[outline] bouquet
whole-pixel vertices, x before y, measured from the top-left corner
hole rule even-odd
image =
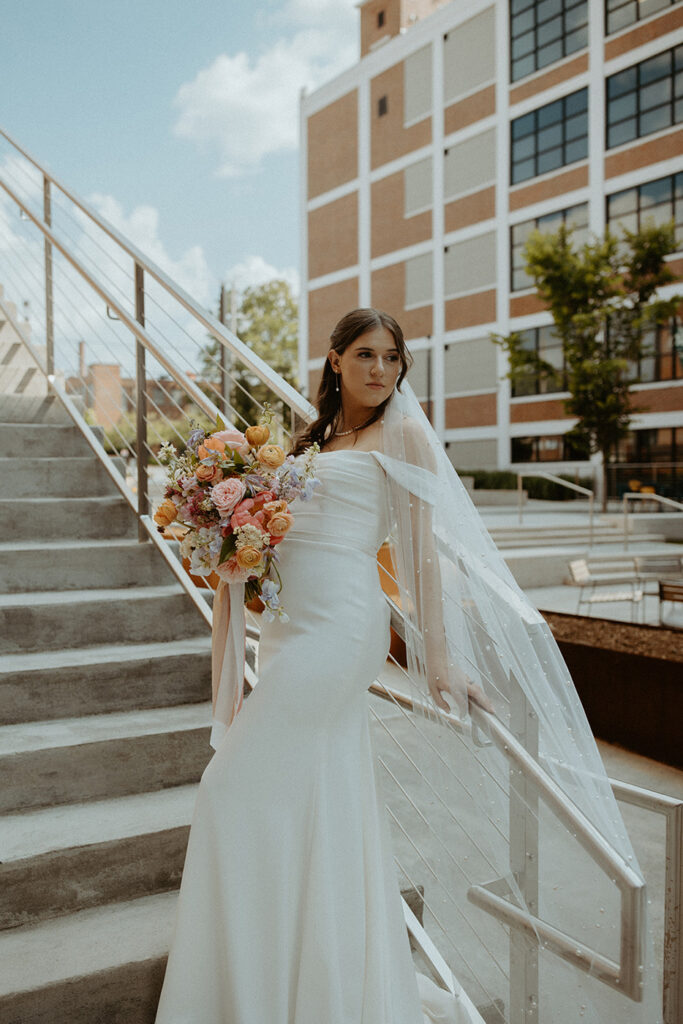
[[[270,622],[276,614],[285,622],[288,618],[280,602],[282,583],[277,567],[277,548],[293,524],[290,504],[297,498],[309,501],[320,482],[315,475],[315,457],[320,450],[317,442],[306,449],[301,466],[277,444],[268,443],[272,413],[267,405],[259,424],[247,428],[245,432],[229,427],[217,415],[215,431],[208,435],[191,420],[192,430],[181,455],[169,441],[163,443],[158,460],[170,468],[164,498],[152,517],[161,531],[176,520],[187,528],[180,544],[181,556],[190,560],[190,571],[205,577],[214,572],[227,583],[245,583],[245,602],[258,596],[264,604],[263,617]]]

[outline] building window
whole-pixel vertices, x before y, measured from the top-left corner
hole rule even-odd
[[[378,99],[378,116],[383,116],[387,114],[388,110],[388,99],[386,95],[383,96]]]
[[[671,126],[683,121],[683,44],[609,77],[607,81],[607,149],[611,148]]]
[[[673,5],[677,0],[607,0],[606,9],[606,33],[610,34],[636,22],[644,19],[661,10]]]
[[[512,185],[588,157],[588,90],[585,88],[513,120],[511,124],[511,179]]]
[[[683,171],[628,189],[607,196],[607,222],[610,227],[620,227],[636,232],[649,223],[662,224],[673,220],[676,227],[676,235],[679,251],[683,250]]]
[[[537,229],[542,232],[556,232],[562,223],[573,229],[572,239],[575,246],[583,245],[588,237],[588,205],[584,203],[511,226],[511,291],[517,291],[534,287],[534,281],[526,272],[525,261],[523,253],[525,244],[530,234]]]
[[[531,395],[559,393],[567,390],[567,382],[563,348],[561,341],[554,333],[554,325],[538,327],[519,332],[523,350],[533,353],[541,359],[553,366],[555,371],[552,377],[539,374],[533,367],[529,368],[524,377],[512,384],[511,397],[521,397]]]
[[[630,362],[630,379],[635,383],[648,383],[683,379],[683,345],[679,340],[679,330],[677,324],[673,332],[671,322],[650,328],[644,333],[640,360]]]
[[[588,0],[524,0],[511,0],[510,6],[511,62],[511,81],[515,81],[566,56],[588,46]]]
[[[536,462],[583,461],[590,459],[589,451],[580,445],[573,439],[564,435],[547,435],[541,436],[512,437],[511,442],[511,463]]]
[[[380,28],[384,26],[385,22],[385,14],[384,10],[380,10],[377,15],[377,27]]]

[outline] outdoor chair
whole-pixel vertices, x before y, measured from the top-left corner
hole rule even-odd
[[[631,603],[631,620],[635,622],[635,610],[644,597],[643,587],[639,586],[635,571],[597,574],[591,572],[586,559],[576,559],[569,562],[569,567],[572,585],[580,587],[577,605],[577,614],[580,614],[582,605],[588,605],[590,616],[593,605],[604,603],[611,603],[627,601]]]
[[[664,602],[679,603],[683,603],[683,581],[678,582],[660,581],[658,585],[659,613],[659,626],[663,625],[669,628],[674,628],[683,629],[683,620],[676,623],[664,621],[662,613],[662,605]]]

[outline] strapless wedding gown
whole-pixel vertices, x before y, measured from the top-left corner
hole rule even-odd
[[[381,453],[356,451],[321,452],[316,469],[322,484],[310,501],[296,504],[294,525],[278,549],[283,603],[291,621],[263,623],[258,654],[259,680],[209,761],[198,788],[177,906],[175,927],[155,1024],[433,1024],[482,1024],[463,993],[450,995],[414,968],[384,807],[379,801],[369,723],[368,688],[384,666],[390,643],[389,610],[380,585],[376,555],[389,530]]]

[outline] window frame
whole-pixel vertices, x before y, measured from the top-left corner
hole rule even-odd
[[[555,0],[555,9],[550,9],[540,21],[538,15],[542,8],[552,5],[553,0],[529,0],[517,10],[513,10],[516,0],[510,0],[508,7],[508,21],[510,84],[515,83],[530,75],[586,48],[589,42],[588,0]],[[559,35],[553,36],[539,43],[539,32],[559,18],[561,22]],[[515,56],[514,52],[515,44],[518,40],[531,34],[533,44],[529,50]],[[567,40],[585,29],[585,41],[572,48],[567,48]],[[559,53],[540,62],[539,53],[546,50],[560,42]],[[578,23],[568,27],[568,22],[574,12],[583,6],[584,10],[584,18]],[[515,73],[515,65],[532,56],[532,66],[518,74]],[[530,21],[530,25],[515,33],[515,18],[519,23],[525,15]]]
[[[683,44],[664,50],[605,78],[605,148],[607,152],[658,132],[670,129],[683,122]],[[662,82],[671,83],[670,97],[666,101],[642,108],[642,95],[644,91]],[[660,76],[652,80],[641,81],[642,68],[666,56],[669,58],[669,70],[667,75]],[[667,124],[658,125],[646,131],[641,131],[641,116],[669,107],[670,119]],[[616,102],[623,103],[630,96],[635,96],[634,111],[612,122],[610,112]],[[611,83],[620,77],[629,75],[635,73],[636,87],[627,89],[610,98]],[[635,120],[635,134],[610,144],[610,131],[632,120]],[[676,107],[679,103],[681,108],[681,117],[676,121]],[[676,80],[679,76],[681,80],[680,92],[676,94]],[[677,72],[677,62],[681,69]]]
[[[660,6],[649,12],[641,16],[641,7],[638,0],[619,0],[610,7],[611,0],[606,0],[604,11],[604,32],[606,37],[613,35],[621,31],[657,15],[661,15],[661,13],[675,4],[679,0],[662,0]],[[632,20],[626,21],[614,28],[610,30],[610,15],[629,6],[635,8],[635,16]]]
[[[589,109],[589,95],[588,86],[584,87],[534,109],[510,121],[510,188],[544,174],[556,172],[565,167],[588,159]],[[548,132],[557,126],[560,128],[560,141],[539,150],[538,145],[538,137],[541,132]],[[543,155],[552,152],[561,147],[561,162],[553,167],[539,169],[538,162]],[[567,123],[580,116],[585,117],[585,133],[567,138]],[[534,144],[531,153],[515,160],[515,144],[526,139],[534,139]],[[515,181],[515,166],[529,162],[533,160],[533,173]],[[533,129],[515,139],[515,125],[528,118],[533,118]],[[585,154],[567,160],[567,149],[581,141],[585,141]],[[567,114],[567,109],[569,102],[585,94],[585,108]],[[546,118],[551,108],[561,106],[561,113],[559,117],[544,124],[539,124],[545,112]]]

